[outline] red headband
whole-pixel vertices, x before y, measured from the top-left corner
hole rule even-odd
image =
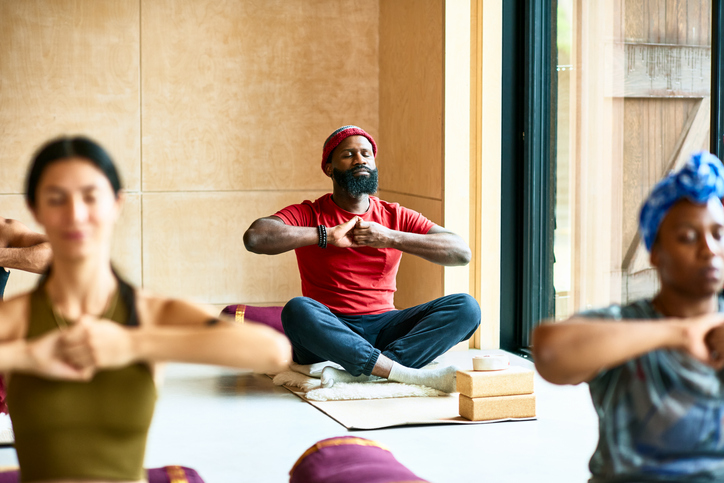
[[[377,146],[372,136],[365,131],[363,129],[353,125],[348,125],[337,129],[328,137],[324,144],[323,151],[323,156],[321,166],[322,170],[326,173],[325,167],[333,150],[345,139],[350,136],[359,135],[366,137],[372,145],[373,151],[373,155],[377,156]]]

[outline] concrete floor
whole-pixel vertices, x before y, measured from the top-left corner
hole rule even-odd
[[[560,387],[549,384],[536,375],[538,420],[477,425],[425,426],[368,431],[350,431],[284,389],[274,386],[268,377],[219,368],[193,365],[172,364],[168,366],[148,441],[146,465],[150,467],[177,464],[194,467],[208,483],[259,483],[288,481],[288,472],[298,457],[311,445],[320,439],[351,434],[379,441],[391,449],[397,458],[419,476],[435,483],[470,482],[585,482],[589,476],[587,465],[597,440],[597,421],[586,385]],[[442,362],[471,367],[471,358],[482,351],[451,352],[441,358]],[[16,464],[14,448],[2,448],[0,452],[0,466]],[[511,355],[511,363],[533,367],[530,361]]]

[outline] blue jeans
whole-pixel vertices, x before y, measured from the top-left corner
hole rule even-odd
[[[328,360],[338,363],[354,376],[362,374],[370,375],[380,354],[407,367],[421,368],[456,344],[471,337],[479,325],[481,316],[480,307],[474,298],[466,294],[453,294],[411,308],[370,315],[346,315],[333,313],[324,305],[308,297],[296,297],[287,303],[282,312],[282,321],[285,332],[293,347],[294,361],[300,364],[310,364]]]

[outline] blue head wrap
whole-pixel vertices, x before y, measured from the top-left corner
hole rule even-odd
[[[724,166],[718,158],[710,153],[702,151],[692,155],[683,168],[677,172],[671,173],[658,183],[654,187],[641,209],[639,220],[639,228],[646,247],[650,251],[656,238],[660,224],[670,208],[680,199],[685,198],[696,204],[705,204],[712,198],[719,200],[724,196]]]

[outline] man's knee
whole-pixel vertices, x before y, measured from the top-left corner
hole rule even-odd
[[[314,311],[314,300],[306,297],[295,297],[288,301],[282,309],[281,318],[285,333],[292,331],[300,325],[308,325],[310,319],[315,319],[311,315]]]
[[[473,331],[479,326],[481,318],[481,309],[476,299],[468,294],[460,293],[456,294],[450,295],[450,302],[456,309],[458,322],[462,324],[471,331]]]

